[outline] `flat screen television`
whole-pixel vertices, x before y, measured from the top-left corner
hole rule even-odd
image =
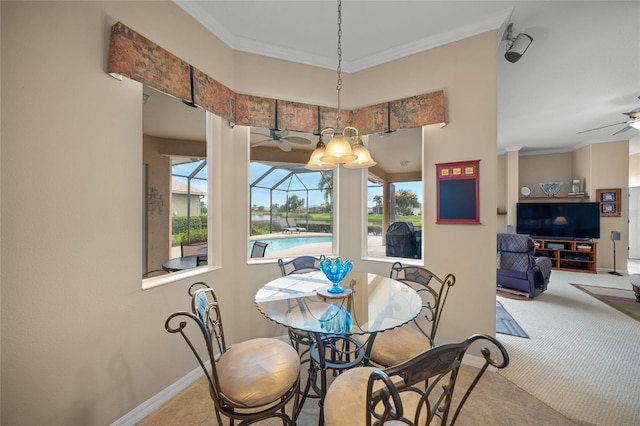
[[[516,233],[521,234],[528,234],[533,237],[551,237],[567,239],[600,239],[600,215],[598,202],[524,202],[517,204],[517,220]]]

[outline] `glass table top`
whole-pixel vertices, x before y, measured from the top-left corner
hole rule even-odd
[[[325,289],[332,284],[320,270],[307,273],[284,276],[271,281],[258,290],[255,296],[255,302],[259,311],[268,318],[284,326],[317,333],[360,334],[375,333],[400,326],[415,318],[420,311],[422,303],[420,296],[410,286],[390,278],[370,273],[355,271],[350,272],[342,282],[340,286],[353,289],[346,295],[328,295]],[[341,323],[336,327],[336,321]],[[341,320],[348,317],[347,321]]]

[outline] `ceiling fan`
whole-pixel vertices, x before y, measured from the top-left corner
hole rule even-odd
[[[636,108],[631,111],[623,113],[621,114],[629,116],[628,120],[620,122],[586,130],[576,133],[579,134],[584,133],[605,128],[623,124],[627,125],[613,134],[616,135],[627,131],[633,128],[640,129],[640,108]],[[640,95],[638,98],[640,99]]]
[[[254,147],[266,144],[272,142],[276,142],[281,151],[290,152],[292,149],[291,143],[307,145],[312,144],[311,140],[305,138],[293,136],[288,136],[290,131],[278,129],[278,101],[275,99],[275,119],[274,128],[269,130],[269,135],[251,132],[251,134],[263,136],[269,139],[252,142],[250,146]]]
[[[288,136],[289,132],[285,130],[273,129],[269,129],[269,135],[258,133],[251,132],[251,134],[263,136],[268,138],[268,139],[257,141],[252,143],[251,146],[254,147],[272,142],[276,142],[281,150],[289,153],[292,149],[291,143],[308,145],[312,143],[311,140],[305,138],[293,136]]]

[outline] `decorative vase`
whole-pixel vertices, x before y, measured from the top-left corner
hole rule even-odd
[[[333,303],[322,314],[319,319],[322,327],[326,332],[335,333],[343,333],[351,330],[352,324],[352,318],[350,313],[340,304]]]
[[[540,183],[539,185],[541,189],[548,197],[552,197],[556,195],[562,187],[563,186],[563,182],[551,182],[547,183]]]
[[[344,292],[345,288],[341,287],[339,284],[352,269],[352,262],[349,260],[338,257],[334,258],[326,258],[319,263],[319,267],[332,284],[327,290],[328,293],[339,294]]]
[[[573,180],[572,185],[572,190],[571,188],[572,193],[580,193],[581,191],[581,187],[579,178],[575,180]]]

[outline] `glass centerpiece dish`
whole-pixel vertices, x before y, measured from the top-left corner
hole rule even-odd
[[[552,197],[556,195],[562,187],[563,186],[563,182],[551,182],[547,183],[540,183],[539,185],[541,189],[548,197]]]
[[[333,294],[339,294],[345,292],[345,288],[341,287],[339,284],[351,270],[353,266],[351,261],[349,260],[338,257],[332,259],[328,257],[323,260],[319,263],[320,270],[322,271],[332,284],[326,291]]]
[[[333,303],[323,313],[319,319],[322,327],[324,329],[328,332],[337,333],[343,333],[352,329],[352,317],[345,307],[340,304]]]

